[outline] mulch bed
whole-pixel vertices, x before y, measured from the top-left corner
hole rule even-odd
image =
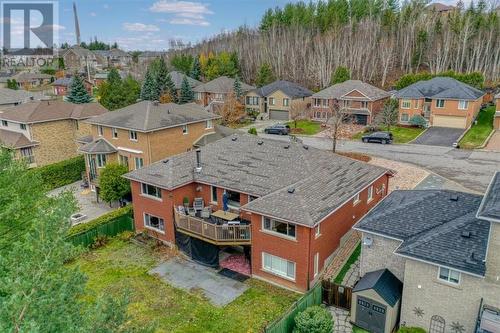
[[[251,273],[250,262],[246,259],[244,254],[233,254],[228,257],[224,260],[219,263],[220,268],[225,268],[230,270],[247,276],[251,276]]]
[[[351,152],[337,152],[337,154],[351,158],[357,160],[364,162],[368,162],[372,159],[371,158],[369,155],[361,154],[363,153]]]

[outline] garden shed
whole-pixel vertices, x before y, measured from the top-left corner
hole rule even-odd
[[[399,311],[403,284],[394,274],[387,269],[383,269],[367,273],[363,277],[355,286],[352,292],[351,319],[354,324],[373,333],[388,333],[392,332],[399,319]]]

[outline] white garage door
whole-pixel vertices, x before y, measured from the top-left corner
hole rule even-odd
[[[271,109],[270,112],[270,119],[275,120],[284,120],[288,121],[289,119],[289,115],[288,111],[284,110],[277,110]]]
[[[434,115],[433,117],[433,121],[432,126],[440,127],[461,128],[466,128],[466,118],[464,117],[452,116]]]

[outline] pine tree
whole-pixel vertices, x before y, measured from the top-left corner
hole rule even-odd
[[[201,74],[201,67],[199,57],[195,57],[194,62],[193,60],[193,65],[191,70],[190,75],[193,79],[200,80]]]
[[[273,82],[275,79],[271,68],[269,64],[267,63],[263,63],[260,67],[258,72],[257,74],[256,83],[257,87],[261,87]]]
[[[331,81],[331,85],[344,82],[350,79],[350,70],[346,67],[340,66],[336,68],[336,69],[332,76]]]
[[[162,56],[159,60],[158,65],[156,72],[156,77],[158,93],[158,96],[160,96],[167,91],[169,82],[168,83],[169,78],[171,79],[167,69],[167,66]]]
[[[67,96],[67,101],[68,101],[75,104],[79,104],[90,103],[92,100],[92,98],[86,89],[83,80],[80,76],[76,75],[74,75],[71,84],[69,88],[70,90]]]
[[[242,89],[241,82],[238,76],[237,75],[234,81],[234,87],[233,87],[236,97],[239,98],[243,95]]]
[[[155,78],[151,72],[151,69],[148,68],[142,87],[140,97],[143,101],[144,100],[154,101],[159,99],[158,91],[157,86],[157,82]]]
[[[121,76],[116,68],[112,68],[107,77],[107,82],[111,85],[120,85],[122,82]]]
[[[184,76],[182,83],[179,104],[181,104],[190,103],[194,101],[194,93],[191,86],[188,81],[186,76]]]
[[[166,88],[164,92],[169,94],[173,103],[177,103],[178,101],[177,90],[173,81],[169,72],[167,75],[166,86]]]

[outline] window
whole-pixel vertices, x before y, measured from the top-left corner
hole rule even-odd
[[[373,200],[373,186],[370,186],[368,189],[368,200],[366,201],[371,202],[369,201]]]
[[[119,155],[119,163],[122,165],[126,166],[127,168],[129,167],[128,158],[127,156]]]
[[[251,101],[252,103],[252,100],[253,102],[252,97],[248,96],[246,98],[246,104],[248,105],[252,105]]]
[[[235,207],[240,207],[240,193],[232,191],[227,190],[225,191],[228,201],[228,205]]]
[[[414,101],[414,108],[417,109],[419,108],[419,104],[420,100],[419,101],[418,99]]]
[[[269,105],[273,105],[274,107],[275,103],[275,99],[272,97],[270,97],[269,100]]]
[[[270,232],[275,233],[289,237],[295,239],[296,237],[296,227],[294,224],[286,223],[288,222],[283,222],[268,218],[269,217],[264,217],[263,220],[263,230]]]
[[[213,128],[213,124],[211,119],[209,120],[207,120],[206,123],[205,128],[207,129],[211,129]]]
[[[188,134],[188,125],[183,125],[182,128],[182,133],[184,134]]]
[[[408,122],[409,120],[409,114],[407,113],[402,113],[401,116],[400,120],[402,121],[400,122]]]
[[[137,132],[135,131],[130,130],[129,133],[129,139],[133,141],[137,141],[138,139]]]
[[[19,125],[21,130],[26,130],[27,128],[26,124],[21,124]]]
[[[370,307],[370,303],[367,302],[359,298],[358,297],[358,302],[357,300],[358,305],[360,305],[366,308],[369,308]]]
[[[318,275],[319,271],[319,253],[316,253],[314,257],[314,277],[316,277]]]
[[[98,168],[102,168],[106,166],[106,155],[104,154],[97,154],[96,156],[97,162],[97,166]]]
[[[321,99],[314,99],[314,106],[316,107],[320,107],[321,105]]]
[[[99,136],[103,136],[103,127],[99,125],[97,128],[98,130],[98,134]]]
[[[215,96],[215,100],[223,101],[222,100],[224,99],[224,95],[221,93],[216,93]]]
[[[211,202],[216,203],[217,203],[218,199],[217,201],[217,187],[213,186],[211,186]]]
[[[287,98],[283,98],[283,106],[289,106],[289,99]]]
[[[254,105],[259,105],[260,99],[259,97],[253,97],[254,103]]]
[[[364,109],[368,109],[368,102],[366,101],[361,101],[361,108]]]
[[[4,120],[2,120],[2,126],[7,127],[8,127],[8,122]]]
[[[401,103],[401,108],[405,109],[409,109],[411,106],[411,101],[409,100],[402,100]]]
[[[195,95],[195,99],[197,100],[201,100],[202,96],[202,94],[198,92],[196,92]]]
[[[445,100],[441,99],[437,99],[436,102],[436,107],[439,108],[443,108],[445,104]]]
[[[373,305],[372,308],[374,311],[382,314],[385,314],[386,310],[385,308],[377,306],[378,305]]]
[[[262,265],[263,270],[267,271],[276,275],[293,280],[295,280],[295,263],[279,257],[262,252],[262,258],[263,256]]]
[[[145,195],[158,198],[160,199],[162,198],[161,189],[157,187],[143,183],[142,184],[142,194]]]
[[[114,138],[118,138],[118,132],[116,128],[112,128],[112,137]]]
[[[145,213],[144,216],[144,223],[147,227],[158,230],[162,232],[164,232],[164,220],[161,218]]]
[[[328,99],[323,99],[322,101],[323,107],[328,107]]]
[[[32,164],[35,162],[34,159],[32,147],[29,147],[25,148],[21,148],[20,152],[22,157],[25,159],[28,164]]]
[[[460,272],[446,268],[440,266],[439,271],[439,279],[447,282],[455,284],[459,284],[460,280]]]
[[[143,158],[137,157],[134,158],[135,162],[135,170],[142,168],[144,164],[143,162]]]
[[[461,110],[467,110],[468,108],[468,101],[464,100],[459,100],[458,107]]]
[[[353,204],[354,206],[361,202],[360,197],[360,193],[357,193],[354,198],[353,200]]]
[[[320,228],[320,224],[318,224],[315,228],[315,238],[317,238],[321,235]]]

